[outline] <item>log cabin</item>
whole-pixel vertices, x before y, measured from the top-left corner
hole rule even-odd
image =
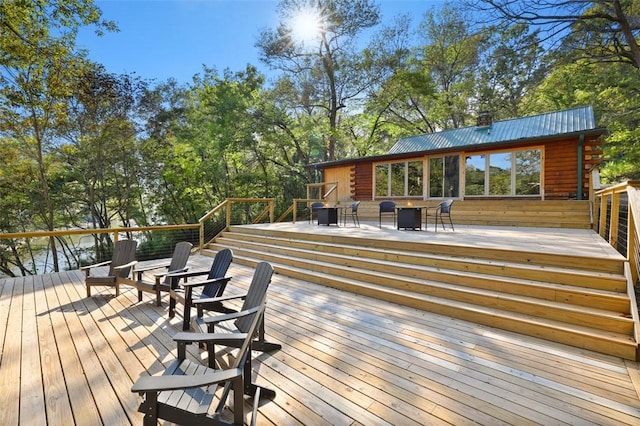
[[[352,200],[362,201],[372,206],[383,200],[393,200],[401,204],[428,205],[447,199],[465,201],[468,211],[475,213],[493,204],[502,212],[515,202],[530,202],[526,210],[542,208],[553,205],[567,205],[566,200],[587,201],[599,180],[597,175],[602,156],[602,141],[607,129],[597,126],[592,106],[584,106],[525,117],[494,121],[489,113],[480,113],[475,126],[441,131],[402,138],[384,155],[336,160],[313,165],[321,174],[323,182],[336,182],[332,201],[345,202]],[[536,225],[535,220],[527,219],[511,225],[519,226]],[[470,224],[499,224],[494,222],[468,222],[459,213],[459,219]],[[581,220],[577,227],[590,227],[592,223]],[[460,209],[462,202],[455,205]]]

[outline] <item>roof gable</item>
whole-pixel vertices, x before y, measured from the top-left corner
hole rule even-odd
[[[565,110],[552,112],[533,116],[497,121],[488,126],[475,126],[407,137],[400,139],[390,150],[387,154],[397,154],[422,151],[431,151],[453,149],[459,149],[470,146],[492,145],[523,140],[559,136],[565,134],[577,133],[597,129],[592,106],[586,106]]]

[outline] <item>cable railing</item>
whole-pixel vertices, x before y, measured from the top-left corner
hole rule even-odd
[[[628,181],[595,192],[595,212],[597,216],[595,222],[597,226],[596,231],[620,253],[628,259],[633,283],[638,285],[638,272],[640,268],[640,250],[639,246],[640,224],[640,181]]]
[[[198,223],[191,224],[130,227],[72,229],[9,233],[0,233],[0,259],[1,263],[0,277],[4,275],[36,275],[68,269],[77,269],[82,265],[100,262],[111,258],[113,244],[123,238],[134,239],[139,242],[137,253],[138,261],[150,260],[170,257],[176,243],[180,241],[188,241],[201,249],[221,232],[236,224],[252,224],[264,222],[274,223],[275,200],[270,198],[231,198],[224,201],[200,218]]]
[[[626,257],[627,261],[624,268],[627,279],[627,294],[630,299],[631,317],[634,321],[634,340],[640,344],[640,317],[636,292],[638,288],[638,272],[640,268],[640,248],[638,243],[640,232],[640,181],[627,181],[595,192],[594,202],[595,222],[599,234],[620,253]]]

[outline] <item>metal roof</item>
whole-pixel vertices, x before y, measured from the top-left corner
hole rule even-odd
[[[597,129],[592,106],[587,106],[552,112],[533,116],[497,121],[488,126],[475,126],[407,137],[399,140],[387,154],[397,154],[413,152],[434,151],[453,149],[459,149],[471,146],[491,145],[529,139],[559,136],[565,134],[577,133]]]

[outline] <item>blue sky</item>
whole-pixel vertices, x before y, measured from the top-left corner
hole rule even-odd
[[[103,12],[103,18],[116,22],[121,31],[98,37],[90,30],[84,30],[79,34],[78,46],[89,51],[89,58],[104,65],[110,73],[134,73],[142,78],[159,82],[172,77],[182,83],[189,83],[194,74],[201,73],[203,64],[221,71],[228,68],[234,71],[243,70],[248,63],[255,65],[263,72],[269,71],[258,59],[258,52],[254,45],[261,30],[278,26],[277,0],[97,0],[96,4]],[[444,0],[379,0],[383,20],[388,21],[398,14],[411,13],[416,23],[431,7],[444,4]]]

